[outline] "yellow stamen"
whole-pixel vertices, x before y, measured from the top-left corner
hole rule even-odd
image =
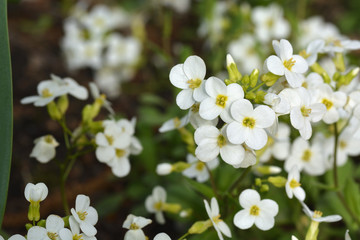
[[[48,237],[52,240],[56,240],[58,238],[58,234],[57,233],[47,232]]]
[[[327,110],[331,109],[333,105],[333,102],[325,98],[323,98],[322,101],[322,103],[326,106]]]
[[[249,117],[245,117],[243,120],[243,126],[250,128],[254,128],[255,126],[256,120],[253,118]]]
[[[250,209],[250,215],[257,216],[260,214],[260,209],[257,205],[253,205]]]
[[[125,150],[121,149],[115,149],[116,155],[119,159],[120,158],[124,156],[125,154]]]
[[[141,228],[136,224],[136,223],[132,223],[130,226],[130,230],[136,230]]]
[[[84,212],[77,212],[78,215],[80,220],[84,221],[86,217],[88,214],[85,210]]]
[[[197,103],[193,104],[193,106],[191,107],[191,111],[195,113],[199,112],[199,108],[200,104],[198,103]]]
[[[156,202],[156,204],[155,202],[153,206],[156,210],[160,211],[162,208],[162,204],[163,206],[162,202]]]
[[[310,114],[312,110],[310,109],[312,108],[307,108],[304,106],[301,107],[301,112],[304,117],[309,117]]]
[[[303,153],[302,157],[301,159],[306,162],[309,162],[311,158],[312,154],[312,153],[310,149],[306,149]]]
[[[339,143],[340,148],[342,149],[346,148],[347,144],[347,142],[343,140],[342,139]]]
[[[292,67],[294,66],[296,61],[292,58],[288,59],[290,60],[285,60],[283,63],[286,68],[291,71]]]
[[[41,96],[45,98],[47,98],[53,96],[53,95],[48,88],[44,88],[41,92]]]
[[[295,188],[301,186],[301,184],[294,179],[292,179],[289,184],[291,188]]]
[[[105,136],[105,137],[107,140],[110,146],[111,145],[114,143],[114,138],[112,136],[106,135]]]
[[[186,82],[189,84],[189,88],[191,89],[195,89],[199,87],[201,85],[202,81],[203,80],[197,79],[191,79]]]
[[[217,143],[220,148],[224,146],[226,143],[226,139],[223,135],[219,135],[217,139]]]
[[[224,95],[219,94],[216,99],[216,105],[221,106],[219,107],[225,108],[227,99],[228,99],[228,97]]]
[[[305,59],[306,59],[311,55],[307,53],[306,50],[301,50],[303,51],[300,51],[299,55],[303,57]]]
[[[196,164],[196,167],[195,165],[196,170],[201,171],[204,169],[205,165],[206,164],[200,161],[199,160]]]

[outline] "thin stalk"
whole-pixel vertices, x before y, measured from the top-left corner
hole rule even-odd
[[[338,180],[337,163],[337,157],[338,139],[338,134],[337,123],[334,123],[334,133],[335,137],[334,144],[334,154],[333,168],[333,172],[334,188],[337,189],[338,187]]]
[[[181,240],[184,239],[189,235],[191,234],[188,232],[186,233],[177,240]]]
[[[343,195],[340,191],[338,191],[336,192],[339,199],[342,203],[342,204],[345,208],[346,210],[352,218],[356,222],[359,227],[360,225],[360,220],[354,213],[347,204],[345,199]]]
[[[218,200],[219,198],[218,192],[213,175],[211,171],[207,165],[206,163],[205,166],[209,174],[210,178],[211,185],[215,195]]]
[[[231,186],[232,187],[230,187],[228,192],[231,194],[242,181],[245,177],[251,170],[251,167],[253,166],[249,166],[248,168],[243,171],[243,172],[239,177]]]
[[[261,83],[253,88],[246,93],[250,93],[257,90],[266,83],[264,82]]]
[[[64,210],[66,214],[66,215],[70,215],[69,207],[68,205],[66,193],[65,187],[66,179],[63,178],[64,174],[63,168],[61,171],[61,182],[60,186],[61,196],[62,201]]]

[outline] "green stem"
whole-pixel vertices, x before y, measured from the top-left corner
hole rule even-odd
[[[184,239],[189,235],[191,234],[188,232],[186,233],[177,240],[181,240]]]
[[[354,213],[347,204],[345,199],[343,195],[340,191],[337,191],[337,195],[342,204],[345,208],[346,210],[352,218],[356,222],[359,227],[360,225],[360,220]]]
[[[334,123],[334,134],[335,138],[334,143],[334,155],[333,168],[333,172],[334,188],[337,189],[338,187],[338,180],[337,163],[337,157],[338,139],[338,134],[337,123]]]
[[[66,214],[66,215],[70,215],[69,207],[68,205],[66,193],[65,187],[66,179],[64,179],[64,172],[62,168],[61,173],[62,173],[60,189],[61,193],[61,197],[63,205],[64,210]]]
[[[248,166],[250,167],[246,168],[236,181],[230,186],[232,187],[230,187],[228,192],[231,194],[242,181],[245,177],[251,170],[252,166]]]
[[[219,198],[219,197],[217,189],[214,178],[211,171],[207,165],[206,163],[205,166],[209,174],[211,185],[215,195],[218,200]]]
[[[257,90],[266,83],[264,82],[261,83],[253,88],[246,93],[250,93]]]

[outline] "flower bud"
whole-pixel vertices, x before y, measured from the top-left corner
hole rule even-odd
[[[265,184],[263,184],[260,188],[260,192],[268,192],[269,190],[269,185]]]
[[[172,165],[173,169],[173,171],[177,172],[181,172],[190,167],[192,165],[186,162],[179,161]]]
[[[171,164],[167,163],[160,163],[162,164],[158,164],[156,168],[156,173],[161,176],[170,174],[173,170],[173,166]]]
[[[68,108],[69,104],[69,103],[68,99],[67,94],[65,94],[61,96],[60,97],[57,102],[57,106],[61,114],[64,115]]]
[[[344,72],[346,70],[344,60],[344,55],[342,53],[338,52],[334,54],[336,55],[335,56],[333,60],[336,68],[338,70],[336,71]]]
[[[284,187],[287,181],[287,179],[281,176],[278,176],[274,177],[270,177],[268,178],[268,182],[269,182],[275,186],[276,187],[280,188]]]
[[[277,174],[281,172],[281,168],[276,166],[257,166],[256,169],[257,172],[263,175]]]
[[[276,81],[281,77],[270,72],[267,73],[262,75],[261,76],[260,78],[262,82],[265,82],[266,86],[271,86],[275,84],[276,82]]]
[[[227,63],[227,68],[229,75],[229,81],[224,82],[227,84],[227,85],[232,83],[236,83],[240,81],[242,78],[242,76],[237,67],[231,55],[229,54],[228,53],[226,57]]]
[[[193,224],[188,231],[188,233],[193,234],[200,234],[204,232],[210,227],[212,226],[212,223],[210,219],[209,220],[203,221],[198,221]]]
[[[260,73],[258,69],[254,69],[250,75],[250,87],[253,88],[255,87],[258,81],[259,73]]]
[[[49,115],[52,118],[50,119],[56,120],[60,120],[62,117],[62,115],[58,107],[55,103],[55,102],[51,101],[53,102],[51,102],[47,104],[47,108]]]
[[[181,206],[180,204],[172,203],[163,203],[162,207],[163,211],[172,213],[176,214],[179,213],[180,209],[181,211]]]

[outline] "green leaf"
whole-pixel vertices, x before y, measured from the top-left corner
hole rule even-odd
[[[208,186],[202,183],[200,183],[191,179],[187,178],[185,178],[189,186],[201,194],[210,199],[210,198],[214,196],[213,189]]]
[[[344,188],[345,199],[350,208],[354,213],[355,215],[359,216],[360,214],[360,193],[359,186],[355,183],[353,179],[349,178],[347,181],[347,183]]]
[[[7,1],[1,1],[0,4],[0,105],[0,145],[1,147],[0,156],[0,226],[1,226],[5,210],[8,188],[10,171],[12,147],[12,89],[11,70],[10,55],[7,22]]]

